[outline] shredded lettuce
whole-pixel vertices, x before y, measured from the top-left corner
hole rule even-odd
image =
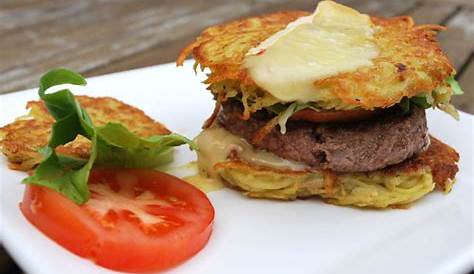
[[[45,74],[40,80],[39,96],[52,116],[56,120],[52,127],[52,133],[48,145],[40,150],[43,156],[43,160],[36,169],[34,174],[24,179],[22,183],[41,185],[52,189],[63,194],[78,204],[83,204],[91,197],[88,187],[88,180],[91,168],[96,165],[101,166],[151,168],[173,161],[172,148],[186,143],[192,149],[197,149],[196,145],[190,140],[183,136],[177,134],[159,135],[146,138],[141,138],[132,133],[120,124],[110,123],[100,127],[95,127],[86,111],[81,107],[73,95],[67,88],[47,95],[46,90],[54,86],[62,84],[86,85],[85,79],[77,73],[64,69],[55,69]],[[56,147],[74,140],[79,134],[91,140],[92,145],[90,156],[87,161],[57,155],[55,151]]]
[[[278,115],[278,123],[280,127],[280,130],[281,134],[285,134],[286,132],[286,124],[288,120],[294,113],[298,111],[298,103],[294,102],[295,103],[290,104],[286,110],[282,112]]]
[[[461,95],[464,93],[459,84],[454,78],[454,76],[451,76],[445,80],[448,86],[443,86],[433,91],[432,94],[427,93],[425,94],[420,94],[410,98],[405,97],[397,104],[403,112],[406,113],[410,112],[411,106],[415,105],[420,108],[427,109],[432,107],[436,107],[452,116],[452,117],[459,120],[459,115],[454,106],[449,103],[451,95]],[[277,103],[264,107],[278,116],[278,123],[280,127],[280,132],[284,135],[286,132],[286,124],[291,116],[298,111],[308,108],[318,111],[325,111],[316,102],[302,103],[294,102],[289,104]],[[232,94],[232,99],[242,102],[242,99]]]
[[[454,106],[450,102],[452,95],[461,95],[464,93],[461,88],[458,82],[454,78],[454,76],[451,76],[445,80],[447,85],[443,85],[432,91],[432,93],[420,94],[416,96],[410,98],[404,97],[398,105],[402,110],[402,111],[406,113],[410,111],[410,106],[413,105],[426,109],[431,107],[435,107],[445,112],[454,118],[454,119],[459,120],[459,114]]]
[[[268,109],[276,114],[278,114],[278,123],[280,127],[280,131],[282,135],[286,133],[286,124],[290,117],[295,113],[301,110],[309,108],[314,110],[316,111],[320,111],[322,110],[318,108],[316,104],[312,103],[302,103],[294,102],[287,106],[286,106],[282,104],[278,104],[270,106]]]
[[[406,103],[412,104],[425,109],[432,107],[435,107],[443,111],[453,117],[454,119],[459,120],[459,114],[454,106],[450,102],[452,95],[462,95],[463,92],[458,82],[454,78],[454,76],[450,76],[446,81],[447,85],[444,85],[436,89],[430,94],[424,94],[418,95],[409,99],[405,98],[401,101],[399,105],[403,111],[408,112],[411,106]]]
[[[285,111],[288,107],[289,106],[281,103],[278,103],[267,107],[266,108],[266,109],[272,112],[277,115]]]

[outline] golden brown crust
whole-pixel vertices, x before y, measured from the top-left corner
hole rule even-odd
[[[340,99],[343,103],[369,109],[380,107],[388,107],[397,103],[405,96],[410,97],[422,92],[429,92],[444,84],[445,79],[454,73],[454,69],[436,41],[436,32],[445,28],[435,25],[415,25],[411,17],[405,16],[390,18],[370,17],[376,28],[374,39],[380,51],[380,55],[373,60],[373,66],[361,68],[353,72],[340,74],[319,80],[315,82],[316,87],[322,89],[328,89],[334,97]],[[245,54],[251,49],[299,17],[310,14],[300,11],[292,11],[269,14],[231,22],[205,29],[197,39],[181,51],[176,64],[181,65],[186,57],[191,54],[202,67],[207,67],[212,71],[205,83],[211,84],[230,79],[240,81],[241,85],[248,86],[256,86],[246,69],[242,66]]]
[[[34,168],[41,160],[41,156],[38,152],[38,149],[47,145],[54,120],[49,114],[44,104],[39,101],[31,101],[27,103],[27,108],[31,110],[31,114],[1,128],[0,129],[0,149],[7,157],[9,161],[9,167],[13,169],[26,171]],[[115,122],[123,124],[129,130],[142,137],[148,137],[154,135],[169,134],[170,132],[165,126],[147,116],[143,111],[110,97],[99,97],[95,98],[86,96],[76,96],[80,104],[88,113],[96,126],[100,126],[110,122]],[[90,150],[90,141],[82,136],[78,136],[76,140],[65,145],[57,148],[58,153],[81,158],[88,158]]]
[[[286,27],[287,24],[302,16],[310,14],[304,11],[288,11],[286,12],[280,12],[253,17],[234,21],[223,24],[210,27],[204,30],[196,39],[196,40],[184,48],[179,55],[176,61],[177,65],[182,65],[186,57],[192,54],[198,63],[203,67],[207,67],[211,69],[212,73],[206,81],[209,84],[228,79],[234,79],[239,80],[249,85],[254,84],[245,70],[240,67],[242,63],[245,55],[249,49],[256,46],[261,42],[280,30]]]
[[[434,183],[436,184],[437,189],[445,191],[451,181],[453,181],[458,170],[457,163],[459,160],[459,155],[454,149],[435,138],[430,135],[431,144],[427,150],[414,157],[399,164],[376,171],[373,173],[380,172],[388,176],[391,175],[415,173],[421,170],[429,169],[432,175]],[[217,170],[226,168],[244,170],[248,173],[257,172],[278,174],[293,177],[305,176],[308,171],[300,171],[277,169],[269,167],[259,166],[255,166],[238,159],[233,159],[216,164],[215,167]],[[324,171],[325,176],[330,176],[332,182],[338,182],[338,176],[346,174],[340,173]]]
[[[50,134],[51,122],[47,122],[34,119],[29,120],[18,120],[1,128],[0,131],[2,135],[2,139],[0,142],[0,149],[8,159],[10,168],[17,170],[28,170],[41,161],[41,155],[36,152],[38,148],[42,147],[48,142],[47,138]]]
[[[459,155],[453,148],[437,139],[432,136],[430,136],[431,143],[428,149],[424,152],[399,164],[381,170],[386,174],[392,174],[400,172],[415,172],[418,170],[428,167],[430,168],[433,178],[437,188],[444,191],[448,190],[450,181],[453,181],[458,170],[457,162],[459,161]]]

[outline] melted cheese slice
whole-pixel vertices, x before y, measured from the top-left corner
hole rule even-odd
[[[350,8],[331,1],[321,1],[315,12],[310,16],[300,18],[290,24],[283,30],[270,37],[255,48],[250,49],[245,58],[244,63],[255,83],[278,99],[284,102],[290,102],[294,101],[305,102],[316,101],[318,91],[313,84],[317,80],[345,72],[353,71],[360,67],[372,65],[372,59],[378,55],[378,50],[373,41],[373,24],[368,16]]]
[[[272,153],[261,150],[256,150],[245,140],[235,135],[220,127],[216,127],[206,129],[199,134],[194,140],[199,148],[198,153],[198,162],[199,168],[213,178],[218,178],[218,174],[214,169],[215,164],[226,161],[231,152],[237,154],[238,158],[254,165],[271,167],[279,169],[302,170],[307,170],[311,168],[303,164],[281,158]]]

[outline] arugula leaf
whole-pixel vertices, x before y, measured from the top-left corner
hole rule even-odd
[[[22,183],[41,185],[52,189],[65,195],[78,204],[83,204],[91,197],[88,187],[88,180],[91,168],[95,165],[122,167],[151,168],[173,161],[172,147],[187,144],[193,149],[197,149],[196,145],[190,140],[183,136],[177,134],[159,135],[146,138],[141,138],[133,134],[120,124],[112,123],[96,128],[86,111],[82,109],[72,93],[66,89],[49,94],[45,93],[48,88],[61,84],[85,85],[87,83],[82,76],[74,72],[64,69],[55,69],[45,74],[40,80],[40,87],[38,93],[41,99],[45,104],[49,112],[56,120],[52,127],[52,133],[48,145],[40,150],[44,157],[33,175],[24,179]],[[88,161],[57,155],[55,151],[56,147],[74,140],[79,134],[91,140],[91,152]]]
[[[453,94],[456,95],[460,95],[464,94],[464,92],[457,81],[455,80],[454,75],[451,75],[447,80],[447,82],[450,86],[453,91]]]
[[[23,183],[35,184],[49,187],[67,196],[76,203],[81,204],[88,200],[90,194],[87,185],[87,180],[96,155],[95,151],[93,148],[89,161],[82,165],[76,165],[74,160],[68,163],[64,161],[60,161],[54,150],[57,146],[65,144],[75,139],[78,134],[82,135],[94,140],[96,137],[92,123],[88,115],[82,111],[79,105],[70,91],[66,89],[50,94],[45,94],[46,90],[53,86],[68,83],[78,85],[85,85],[86,81],[79,74],[63,69],[57,69],[47,72],[40,80],[40,87],[38,93],[50,113],[56,120],[52,127],[52,131],[48,146],[42,149],[43,159],[33,175],[24,179]]]
[[[172,147],[187,144],[195,151],[198,147],[190,140],[185,137],[178,134],[160,135],[153,136],[145,139],[136,136],[120,124],[114,123],[110,123],[102,127],[97,128],[98,138],[98,153],[96,161],[97,165],[108,166],[134,168],[153,168],[172,161]]]

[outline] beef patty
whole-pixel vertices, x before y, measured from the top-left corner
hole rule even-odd
[[[425,111],[414,106],[408,114],[403,114],[397,107],[393,107],[383,112],[375,118],[371,120],[347,123],[312,123],[301,121],[288,121],[286,134],[281,134],[278,125],[258,143],[252,143],[252,138],[258,129],[265,125],[274,115],[264,110],[254,113],[249,120],[241,120],[242,108],[240,102],[226,102],[217,117],[219,124],[233,134],[243,137],[256,148],[266,150],[286,159],[304,163],[316,169],[327,169],[342,172],[360,172],[377,170],[387,166],[399,163],[412,156],[426,149],[429,145],[429,139],[426,122]]]

